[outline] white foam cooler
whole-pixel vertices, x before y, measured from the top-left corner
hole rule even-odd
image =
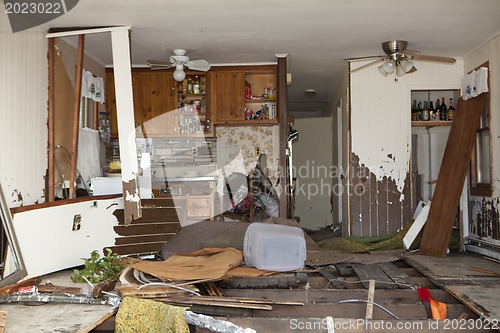
[[[295,227],[274,224],[260,223],[252,223],[246,230],[244,241],[244,257],[246,264],[263,270],[284,271],[296,270],[304,267],[304,262],[306,258],[306,245],[304,235],[302,229]]]

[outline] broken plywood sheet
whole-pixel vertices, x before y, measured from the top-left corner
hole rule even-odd
[[[38,306],[28,306],[21,303],[14,303],[10,304],[2,304],[2,309],[9,312],[5,328],[7,332],[21,332],[25,333],[32,332],[56,332],[75,333],[88,332],[99,324],[104,319],[116,313],[111,306],[107,305],[73,304],[46,304]]]
[[[484,315],[485,319],[489,321],[491,324],[500,322],[500,288],[489,288],[474,286],[447,286],[445,289],[458,299],[478,315]]]
[[[413,255],[405,257],[405,261],[412,266],[418,266],[423,274],[440,278],[491,278],[492,275],[480,272],[468,270],[472,267],[495,272],[500,273],[500,265],[485,259],[480,256],[472,254],[451,254],[447,257],[443,258],[421,255]]]

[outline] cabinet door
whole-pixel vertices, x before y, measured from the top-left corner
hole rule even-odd
[[[245,106],[245,72],[219,72],[214,74],[214,89],[212,90],[213,102],[214,107],[211,111],[215,113],[217,122],[226,122],[230,123],[233,120],[244,120],[245,118],[244,110]]]
[[[142,75],[140,74],[133,73],[132,76],[133,99],[134,109],[134,118],[136,133],[136,137],[141,137],[143,132],[142,128],[143,120],[142,112],[143,104],[142,100],[143,100],[142,96],[143,92],[142,81]]]
[[[142,83],[143,91],[142,95],[143,111],[142,115],[144,135],[145,137],[156,136],[162,136],[175,133],[177,116],[176,99],[174,88],[173,73],[162,73],[160,74],[143,74]]]

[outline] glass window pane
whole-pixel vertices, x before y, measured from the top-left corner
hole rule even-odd
[[[490,167],[489,144],[489,130],[484,130],[477,134],[477,160],[478,166],[477,164],[478,176],[478,183],[490,183],[491,178],[490,177]]]

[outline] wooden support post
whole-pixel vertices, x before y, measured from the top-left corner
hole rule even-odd
[[[83,63],[84,47],[84,39],[85,35],[81,34],[83,35],[79,35],[78,54],[77,65],[76,70],[75,91],[74,110],[73,117],[74,115],[73,124],[73,135],[71,155],[70,185],[69,190],[69,198],[73,198],[74,188],[74,184],[76,180],[76,168],[78,148],[79,120],[80,102],[81,96],[82,74]]]
[[[55,110],[54,103],[54,91],[55,83],[54,74],[55,68],[54,67],[55,62],[54,55],[55,39],[51,37],[48,41],[48,70],[49,74],[48,81],[48,128],[48,165],[47,196],[47,200],[45,201],[51,202],[55,200],[55,196],[54,191],[55,187],[54,182],[54,114]]]
[[[94,130],[98,130],[98,119],[99,113],[98,111],[99,107],[99,103],[95,101],[94,100],[93,109],[93,128]]]
[[[132,220],[142,217],[142,211],[138,179],[138,169],[137,150],[135,126],[131,69],[129,32],[126,28],[111,32],[113,58],[116,102],[120,155],[122,170],[122,177],[124,208],[124,222],[125,226],[129,226]]]
[[[278,102],[278,108],[279,116],[278,114],[279,126],[279,181],[281,193],[279,199],[279,217],[288,217],[288,189],[289,187],[287,173],[287,152],[288,124],[287,95],[287,72],[286,57],[278,57]]]
[[[368,302],[374,302],[375,282],[375,280],[371,279],[369,281]],[[372,319],[373,315],[373,304],[371,303],[367,303],[366,314],[365,318],[368,319]]]

